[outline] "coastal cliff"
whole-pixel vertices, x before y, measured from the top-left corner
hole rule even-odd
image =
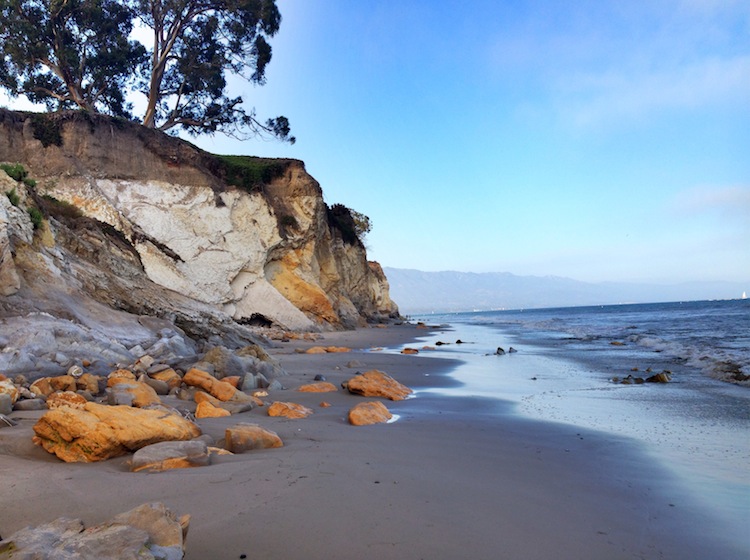
[[[125,121],[80,113],[41,115],[0,110],[0,162],[22,165],[27,180],[18,182],[0,172],[3,192],[14,194],[0,197],[0,288],[3,292],[1,316],[5,322],[38,311],[79,324],[91,323],[92,315],[124,325],[133,319],[146,317],[178,327],[190,338],[250,338],[245,325],[273,326],[290,330],[326,330],[356,327],[398,316],[398,309],[390,299],[386,277],[377,263],[368,262],[364,245],[338,222],[323,200],[320,185],[306,171],[302,161],[213,156],[186,142]]]

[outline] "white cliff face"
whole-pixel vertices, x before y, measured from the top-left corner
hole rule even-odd
[[[386,279],[368,264],[363,246],[345,244],[328,223],[321,191],[316,181],[305,172],[302,162],[286,161],[283,173],[253,192],[223,185],[216,176],[206,172],[204,163],[210,156],[183,142],[158,136],[145,140],[136,132],[107,127],[103,130],[71,120],[62,123],[62,145],[43,148],[26,127],[4,125],[11,141],[0,139],[0,161],[17,161],[8,156],[16,155],[39,183],[38,191],[75,205],[86,215],[117,228],[137,252],[147,277],[153,282],[199,302],[205,303],[240,321],[261,318],[290,329],[308,330],[361,324],[366,319],[397,314],[397,309],[388,296]],[[0,247],[2,251],[2,214],[4,206],[0,210]]]

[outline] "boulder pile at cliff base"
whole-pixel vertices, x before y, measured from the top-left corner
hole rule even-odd
[[[214,457],[284,446],[278,434],[256,423],[240,421],[225,429],[225,438],[217,444],[212,437],[203,433],[196,420],[236,415],[264,406],[267,415],[301,420],[315,413],[313,409],[289,401],[264,401],[272,392],[286,389],[281,382],[286,374],[277,361],[260,349],[245,348],[234,351],[218,347],[188,363],[162,364],[147,355],[127,366],[120,365],[104,377],[85,372],[86,364],[72,366],[66,374],[30,380],[20,374],[11,379],[0,373],[0,421],[0,427],[14,428],[13,411],[45,411],[33,425],[33,442],[65,462],[97,462],[132,453],[127,465],[132,472],[159,472],[172,469],[210,466]],[[178,519],[161,503],[143,505],[87,530],[79,519],[61,518],[33,528],[23,529],[0,542],[0,558],[69,558],[61,551],[77,551],[71,558],[125,558],[137,549],[143,558],[182,559],[189,515]],[[413,391],[382,371],[371,370],[355,375],[340,385],[351,395],[397,401],[408,397]],[[365,401],[352,406],[345,418],[350,425],[361,426],[388,422],[394,417],[381,401]],[[323,380],[298,386],[298,394],[339,392],[336,386]],[[330,407],[329,403],[321,402],[320,407]]]

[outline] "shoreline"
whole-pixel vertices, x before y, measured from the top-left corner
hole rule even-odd
[[[41,524],[63,515],[83,518],[88,526],[147,501],[162,501],[179,514],[192,514],[185,558],[307,558],[432,558],[581,558],[742,558],[748,549],[721,542],[721,532],[672,478],[629,440],[519,417],[506,401],[477,397],[447,397],[427,389],[457,386],[449,374],[458,362],[439,358],[372,351],[368,348],[413,344],[431,331],[404,325],[323,334],[322,340],[274,342],[269,351],[291,375],[281,379],[287,390],[273,392],[268,399],[297,402],[316,410],[310,418],[299,420],[266,417],[265,407],[231,417],[198,421],[205,433],[221,438],[226,427],[243,421],[256,422],[280,434],[285,447],[220,458],[211,466],[149,474],[127,472],[126,457],[95,464],[67,464],[28,444],[7,456],[6,431],[1,431],[3,509],[0,513],[0,534],[7,535],[24,526]],[[419,392],[415,398],[384,404],[401,418],[393,424],[355,427],[344,422],[346,411],[363,398],[344,393],[312,394],[293,391],[320,373],[337,386],[360,370],[381,369]],[[294,349],[324,344],[359,349],[343,354],[299,355]],[[319,408],[322,399],[331,403],[331,408]],[[345,367],[352,359],[364,367]],[[22,430],[34,423],[24,420]]]

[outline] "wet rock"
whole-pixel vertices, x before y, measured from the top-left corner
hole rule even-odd
[[[518,351],[515,348],[511,347],[508,349],[508,353],[515,353]]]
[[[411,389],[403,385],[384,372],[377,370],[370,370],[362,374],[355,376],[342,384],[342,387],[352,393],[368,397],[383,397],[394,401],[403,400],[412,393]]]
[[[388,422],[393,416],[384,404],[378,401],[361,402],[350,409],[348,415],[348,420],[350,424],[357,426],[369,425]]]
[[[499,346],[496,350],[495,354],[498,355],[505,355],[506,353],[504,349],[500,347]]]
[[[646,379],[646,382],[653,383],[667,383],[671,381],[671,375],[665,371],[651,376]]]
[[[414,348],[404,348],[401,352],[401,354],[410,355],[414,355],[419,353],[419,350]]]
[[[314,381],[326,381],[326,380],[325,376],[321,374],[318,374],[314,376]]]

